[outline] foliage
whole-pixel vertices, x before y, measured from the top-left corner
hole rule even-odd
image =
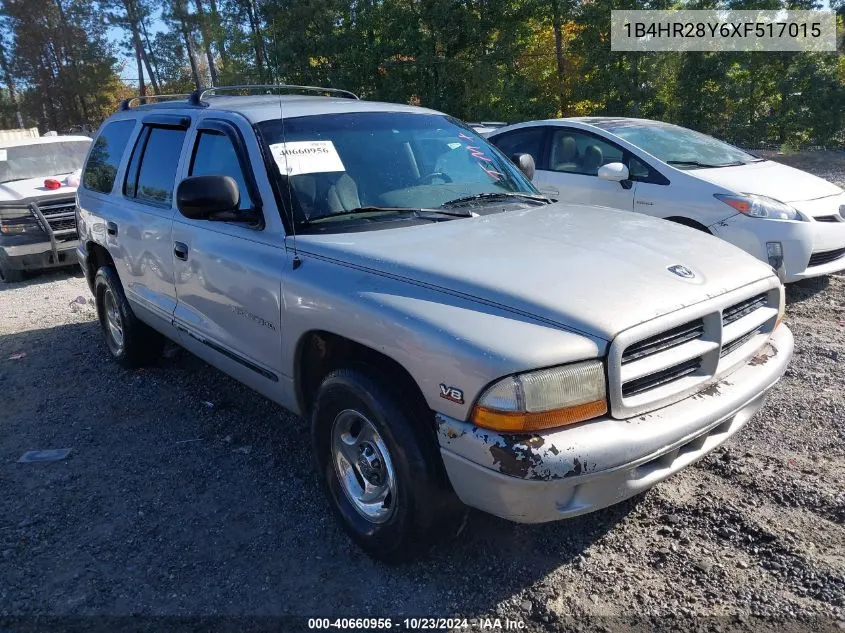
[[[121,79],[116,57],[130,58],[123,74],[143,79],[143,91],[186,92],[200,84],[287,83],[343,87],[371,99],[413,103],[443,110],[463,119],[513,121],[557,116],[614,115],[657,118],[692,127],[747,146],[845,145],[845,55],[838,53],[622,53],[609,50],[610,9],[710,8],[718,5],[734,8],[814,8],[816,0],[689,0],[680,3],[667,0],[309,0],[0,0],[0,127],[15,127],[16,112],[21,112],[24,124],[65,131],[83,125],[96,125],[131,89]],[[845,0],[832,0],[841,26],[845,13]]]

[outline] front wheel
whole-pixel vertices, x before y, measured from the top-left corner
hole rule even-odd
[[[25,279],[24,271],[17,269],[10,268],[2,263],[0,263],[0,282],[5,283],[14,283],[22,281]]]
[[[391,562],[412,558],[438,541],[458,533],[468,510],[457,499],[447,481],[431,424],[426,423],[426,412],[408,404],[409,398],[399,399],[392,392],[383,378],[365,369],[352,368],[333,371],[321,384],[312,418],[312,438],[316,464],[325,491],[342,525],[354,541],[374,558]]]
[[[111,266],[103,266],[97,271],[94,282],[95,300],[99,320],[105,336],[107,346],[113,358],[128,369],[138,367],[157,358],[163,350],[165,340],[162,335],[137,319],[127,300],[117,273]]]

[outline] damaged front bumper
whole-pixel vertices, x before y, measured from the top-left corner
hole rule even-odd
[[[766,345],[743,366],[694,395],[667,407],[628,419],[601,418],[573,426],[530,435],[505,435],[437,414],[438,436],[442,456],[452,485],[459,498],[466,504],[507,519],[525,523],[547,522],[588,513],[614,504],[644,491],[707,454],[739,430],[762,406],[768,391],[784,373],[793,352],[793,337],[786,325],[780,325]]]

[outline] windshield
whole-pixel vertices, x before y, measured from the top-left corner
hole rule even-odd
[[[71,173],[81,169],[88,150],[90,146],[90,141],[80,140],[14,146],[0,149],[0,183],[35,178],[43,178]]]
[[[302,226],[369,222],[374,225],[398,221],[423,221],[420,214],[412,215],[402,210],[437,209],[452,202],[481,194],[537,194],[536,189],[510,161],[469,128],[448,116],[402,112],[355,112],[290,118],[263,122],[258,126],[271,152],[281,178],[288,181],[297,224]],[[471,204],[480,207],[493,205],[495,200],[501,210],[502,202],[499,196],[481,196]],[[440,220],[472,215],[452,212],[436,216]],[[282,190],[287,197],[287,182],[283,182]]]
[[[736,165],[759,161],[760,159],[733,146],[701,133],[674,125],[653,123],[645,124],[636,121],[616,120],[596,123],[597,126],[620,137],[665,162],[681,168],[692,169]]]

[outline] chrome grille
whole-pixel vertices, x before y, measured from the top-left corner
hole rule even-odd
[[[745,316],[766,305],[767,299],[766,294],[761,294],[734,305],[724,310],[722,319],[723,325],[727,325]]]
[[[845,248],[842,248],[833,250],[818,252],[812,254],[809,260],[808,267],[819,266],[832,262],[844,256],[845,256]]]
[[[774,328],[778,313],[778,304],[781,295],[776,280],[769,278],[721,296],[644,323],[618,335],[611,344],[608,356],[608,379],[611,413],[618,418],[629,417],[673,403],[695,393],[744,362],[763,345]]]
[[[38,209],[44,217],[50,229],[57,241],[63,241],[77,239],[77,231],[75,215],[76,202],[72,199],[67,201],[52,202],[48,204],[39,204]]]
[[[730,354],[752,340],[757,335],[761,334],[760,327],[754,330],[745,334],[739,338],[723,345],[720,351],[720,359]]]
[[[647,391],[672,382],[693,373],[701,368],[702,358],[696,358],[658,372],[624,383],[622,389],[622,395],[627,398]]]
[[[687,342],[702,337],[704,330],[703,323],[700,319],[694,322],[682,325],[629,346],[623,353],[622,360],[623,365],[636,360],[683,344]]]

